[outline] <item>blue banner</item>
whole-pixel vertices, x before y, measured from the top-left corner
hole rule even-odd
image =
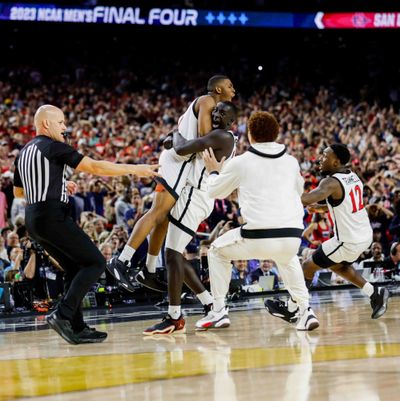
[[[349,29],[372,28],[400,28],[400,13],[395,12],[389,13],[365,13],[361,12],[345,13],[297,13],[226,11],[168,8],[153,8],[149,10],[136,7],[99,6],[82,8],[66,7],[60,7],[55,4],[30,4],[0,3],[0,20],[7,21],[51,22],[66,23],[149,25],[176,26],[248,27],[285,28]]]
[[[186,26],[217,26],[250,27],[293,28],[297,27],[310,28],[315,28],[314,20],[315,14],[272,13],[260,12],[232,11],[222,11],[187,9],[165,8],[153,8],[149,10],[144,10],[139,7],[98,6],[90,8],[80,8],[58,7],[57,5],[0,3],[0,20],[17,21],[46,22],[75,23],[120,24],[143,25]]]

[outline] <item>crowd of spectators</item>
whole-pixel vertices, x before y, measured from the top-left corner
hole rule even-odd
[[[97,82],[80,82],[78,68],[74,78],[65,77],[56,83],[44,84],[40,72],[35,70],[14,71],[29,82],[25,85],[16,85],[16,79],[0,81],[0,166],[1,180],[0,205],[0,280],[12,282],[36,277],[29,268],[30,253],[37,254],[24,227],[24,213],[25,201],[13,197],[13,163],[21,148],[34,136],[33,117],[35,110],[44,103],[52,103],[62,108],[65,114],[72,145],[84,154],[94,158],[126,163],[157,163],[164,137],[177,125],[178,119],[193,98],[204,91],[202,77],[190,89],[179,92],[167,82],[153,82],[151,86],[140,88],[133,75],[123,71],[116,73],[116,79],[112,87],[103,87]],[[238,154],[247,150],[246,123],[251,112],[262,109],[273,113],[281,124],[279,139],[298,160],[305,180],[305,191],[314,188],[319,180],[317,165],[319,154],[331,142],[342,142],[351,149],[351,167],[364,181],[364,203],[369,215],[374,234],[374,242],[380,245],[383,257],[393,258],[392,244],[400,239],[400,143],[400,114],[397,108],[344,97],[333,88],[302,86],[297,83],[288,86],[276,85],[259,88],[249,97],[239,96],[235,101],[241,114],[234,130],[239,135]],[[150,208],[156,184],[150,179],[140,179],[136,177],[101,178],[79,173],[69,178],[78,183],[78,192],[70,198],[71,215],[98,246],[107,260],[120,252],[137,220]],[[206,249],[210,232],[214,236],[242,223],[235,193],[227,199],[216,201],[213,213],[199,228],[199,234],[188,247],[188,258],[201,259],[202,247]],[[302,246],[303,258],[331,235],[332,225],[329,215],[313,216],[305,212],[306,229]],[[280,278],[273,261],[238,261],[234,266],[233,277],[243,279],[247,285],[257,284],[261,275],[274,275],[273,288],[280,288]],[[48,280],[58,280],[60,275],[57,264],[41,254],[47,261],[39,263],[43,269],[35,273]],[[137,256],[136,264],[146,254],[145,243]],[[58,285],[51,290],[55,298],[63,290]],[[102,277],[104,286],[110,278]],[[134,80],[136,89],[130,90]],[[397,262],[392,263],[397,270]],[[365,258],[373,256],[366,253]]]

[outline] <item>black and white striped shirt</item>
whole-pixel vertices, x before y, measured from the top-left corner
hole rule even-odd
[[[68,195],[66,187],[67,176],[69,167],[76,168],[84,156],[78,152],[73,147],[62,142],[56,141],[49,137],[42,135],[38,135],[24,146],[15,162],[14,186],[23,188],[28,205],[51,200],[55,200],[64,203],[68,203]]]

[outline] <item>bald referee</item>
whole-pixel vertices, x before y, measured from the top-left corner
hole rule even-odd
[[[65,293],[56,310],[46,317],[48,324],[69,343],[74,344],[102,342],[108,335],[88,327],[84,322],[80,306],[83,298],[105,269],[105,260],[101,253],[90,239],[76,224],[68,214],[68,194],[75,191],[75,184],[67,181],[67,172],[69,168],[95,175],[118,176],[132,174],[143,177],[156,176],[158,166],[117,164],[106,161],[97,161],[83,155],[64,142],[65,122],[63,111],[53,105],[43,105],[37,111],[34,118],[37,136],[26,144],[15,161],[14,192],[15,197],[25,197],[27,202],[26,213],[26,227],[31,237],[44,247],[46,251],[58,261],[65,271]]]

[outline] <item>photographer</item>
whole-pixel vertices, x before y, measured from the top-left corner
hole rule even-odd
[[[34,296],[39,299],[55,299],[63,293],[63,271],[56,260],[47,254],[45,250],[38,243],[33,240],[27,238],[23,240],[24,254],[21,266],[23,266],[23,277],[31,282]]]

